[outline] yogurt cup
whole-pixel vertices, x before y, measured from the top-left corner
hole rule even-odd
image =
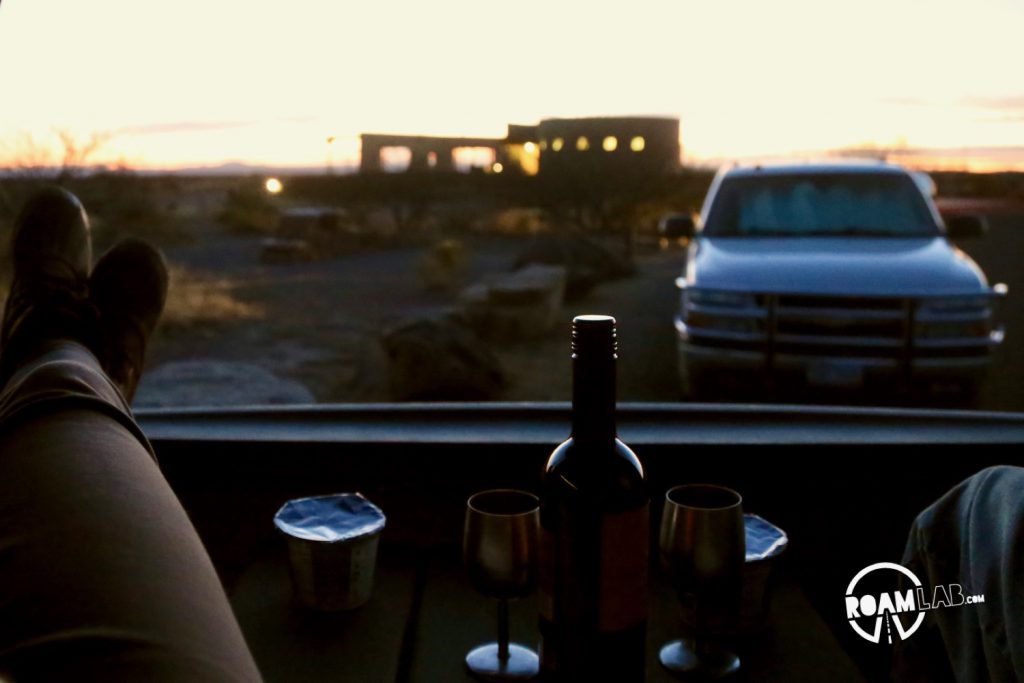
[[[274,515],[274,523],[287,539],[290,569],[295,598],[301,606],[315,610],[334,611],[354,609],[366,603],[372,593],[378,542],[386,521],[383,511],[358,493],[343,493],[289,500]]]

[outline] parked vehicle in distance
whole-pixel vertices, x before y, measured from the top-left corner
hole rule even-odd
[[[844,161],[838,163],[738,166],[722,169],[712,181],[698,222],[683,214],[664,218],[659,228],[665,238],[691,237],[684,274],[676,280],[682,296],[675,322],[683,393],[701,399],[728,389],[809,387],[849,390],[882,388],[943,394],[966,400],[974,397],[1005,334],[997,318],[998,301],[1006,296],[1005,285],[989,286],[983,271],[948,239],[983,235],[986,226],[978,217],[960,216],[945,225],[932,200],[931,178],[888,163]]]

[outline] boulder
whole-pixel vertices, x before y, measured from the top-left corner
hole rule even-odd
[[[466,318],[476,331],[486,338],[516,341],[541,337],[553,327],[558,319],[565,294],[567,275],[565,267],[533,264],[509,274],[490,277],[467,288],[460,294],[459,305]]]
[[[263,264],[287,264],[307,262],[314,260],[314,253],[309,244],[306,240],[290,238],[265,238],[260,245],[260,259]]]
[[[385,331],[381,338],[388,360],[389,388],[392,400],[488,400],[496,397],[504,385],[504,376],[499,361],[484,342],[477,336],[469,325],[454,315],[406,320]]]
[[[140,383],[134,402],[134,407],[206,406],[305,404],[316,402],[313,394],[299,382],[281,378],[257,365],[208,359],[196,359],[163,364],[145,373]]]
[[[632,275],[634,271],[632,263],[600,245],[578,234],[548,234],[536,238],[517,258],[513,268],[519,269],[531,264],[559,265],[565,267],[567,272],[566,289],[566,298],[571,300],[580,298],[586,294],[595,286],[604,282]]]

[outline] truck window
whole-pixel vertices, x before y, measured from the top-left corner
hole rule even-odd
[[[865,173],[819,174],[811,175],[780,174],[726,178],[713,199],[705,229],[707,236],[862,236],[923,237],[938,235],[938,228],[912,179],[901,175]]]

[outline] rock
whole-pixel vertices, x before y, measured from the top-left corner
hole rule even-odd
[[[398,324],[383,333],[382,343],[389,361],[388,368],[390,394],[393,400],[487,400],[495,398],[504,385],[504,375],[496,356],[466,323],[453,316],[412,319]]]
[[[560,265],[567,268],[566,299],[579,299],[600,283],[632,275],[634,271],[633,265],[600,245],[577,234],[549,234],[537,238],[520,254],[513,266],[518,269],[530,264]]]
[[[541,337],[556,324],[566,289],[567,272],[564,267],[533,264],[510,274],[491,278],[466,288],[460,295],[459,304],[469,322],[478,333],[489,339],[514,340],[525,340]]]
[[[265,238],[260,245],[260,259],[263,264],[287,264],[307,262],[313,260],[314,254],[308,242],[302,239],[280,238]]]
[[[134,407],[261,405],[270,404],[299,404],[316,402],[313,394],[299,382],[281,378],[259,366],[247,363],[202,359],[166,363],[144,374],[134,401]]]

